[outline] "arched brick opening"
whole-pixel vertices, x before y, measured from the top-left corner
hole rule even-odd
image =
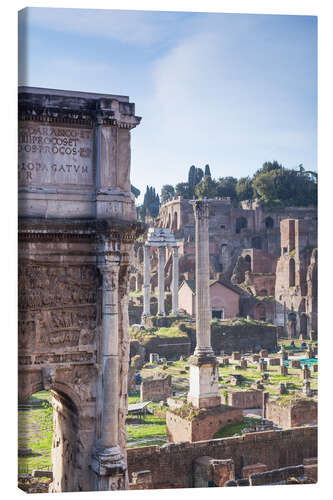
[[[265,225],[266,229],[272,229],[274,226],[274,221],[272,217],[269,216],[265,218]]]
[[[264,304],[260,303],[256,305],[255,312],[255,319],[259,321],[266,321],[266,309]]]
[[[308,334],[308,318],[306,314],[302,313],[300,317],[300,333],[303,335],[307,336]]]
[[[143,248],[141,245],[138,249],[137,254],[139,263],[143,263],[144,256],[143,255]]]
[[[173,217],[172,230],[174,231],[178,229],[178,214],[176,211],[173,215]]]
[[[248,224],[247,219],[244,217],[238,217],[236,220],[236,234],[238,234],[240,233],[242,229],[247,228]]]
[[[295,261],[292,257],[289,261],[289,287],[291,287],[295,286]]]

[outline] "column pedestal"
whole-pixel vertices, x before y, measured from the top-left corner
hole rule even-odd
[[[212,351],[211,355],[210,353],[198,355],[194,354],[190,359],[190,387],[187,399],[187,401],[197,408],[204,408],[217,406],[221,404],[221,396],[218,385],[218,363]]]
[[[123,455],[120,450],[119,445],[109,448],[97,448],[95,449],[92,457],[91,466],[96,475],[96,490],[101,491],[120,490],[125,489],[125,478],[126,466]]]

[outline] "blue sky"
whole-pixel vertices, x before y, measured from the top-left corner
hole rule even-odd
[[[24,85],[127,95],[136,103],[136,114],[142,117],[142,122],[132,133],[132,183],[144,192],[146,184],[152,185],[159,191],[164,183],[174,184],[186,180],[189,167],[193,164],[199,167],[209,163],[213,177],[251,175],[266,161],[275,159],[287,167],[295,167],[301,163],[309,170],[317,170],[317,21],[315,17],[297,16],[128,11],[70,9],[30,8],[20,12],[21,52],[26,62],[19,67],[19,84]]]

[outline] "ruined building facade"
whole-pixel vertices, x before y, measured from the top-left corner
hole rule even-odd
[[[129,352],[128,323],[128,283],[133,245],[140,232],[136,219],[134,197],[130,191],[130,132],[140,121],[128,97],[22,87],[19,91],[19,281],[19,349],[18,378],[19,400],[24,401],[34,393],[43,389],[51,391],[54,420],[54,428],[52,448],[53,480],[50,491],[78,491],[123,489],[126,482],[126,442],[125,421],[127,410],[127,379]]]
[[[279,335],[308,334],[317,330],[317,239],[317,210],[313,207],[284,207],[271,209],[261,206],[256,202],[243,202],[237,206],[233,205],[229,198],[209,200],[209,267],[210,279],[231,283],[242,291],[240,298],[239,315],[274,324],[279,327]],[[193,282],[195,275],[195,254],[194,237],[195,223],[190,200],[179,197],[161,206],[154,226],[162,228],[169,228],[175,236],[177,242],[179,257],[179,284]],[[131,290],[141,290],[143,283],[143,242],[136,242],[134,253],[134,264],[131,275]],[[172,253],[167,251],[165,261],[165,279],[166,289],[170,289],[172,281]],[[154,251],[151,255],[151,290],[157,287],[158,258]],[[295,264],[295,285],[289,285],[289,261]],[[288,228],[295,224],[295,236]],[[295,243],[290,243],[293,237]]]
[[[306,336],[316,335],[317,331],[317,226],[314,220],[286,219],[281,222],[281,255],[277,262],[276,273],[275,298],[276,306],[276,324],[283,328],[289,338],[301,335]]]

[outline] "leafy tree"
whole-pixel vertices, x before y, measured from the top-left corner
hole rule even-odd
[[[163,186],[162,185],[161,194],[161,203],[163,204],[172,199],[175,195],[175,190],[173,186],[168,184]]]
[[[253,180],[259,175],[283,168],[275,159],[273,162],[265,162],[262,167],[263,168],[258,169],[253,176]]]
[[[251,177],[244,177],[239,179],[235,187],[236,194],[239,201],[251,199],[253,198],[253,194],[252,182],[250,178]]]
[[[180,182],[182,183],[178,183],[175,188],[175,195],[177,196],[181,196],[186,199],[188,199],[190,198],[189,193],[189,186],[187,182]]]
[[[258,174],[254,179],[252,184],[255,194],[260,200],[261,204],[271,206],[277,205],[288,206],[308,206],[317,204],[317,179],[307,172],[302,168],[298,171],[280,166],[280,168],[275,168]]]
[[[195,191],[196,197],[201,198],[216,198],[217,194],[217,182],[210,177],[209,175],[205,175],[201,181],[198,184],[195,189]]]
[[[233,177],[229,176],[230,177],[225,177],[219,178],[217,186],[217,196],[220,197],[229,197],[233,200],[237,199],[236,187],[237,183],[237,179]]]

